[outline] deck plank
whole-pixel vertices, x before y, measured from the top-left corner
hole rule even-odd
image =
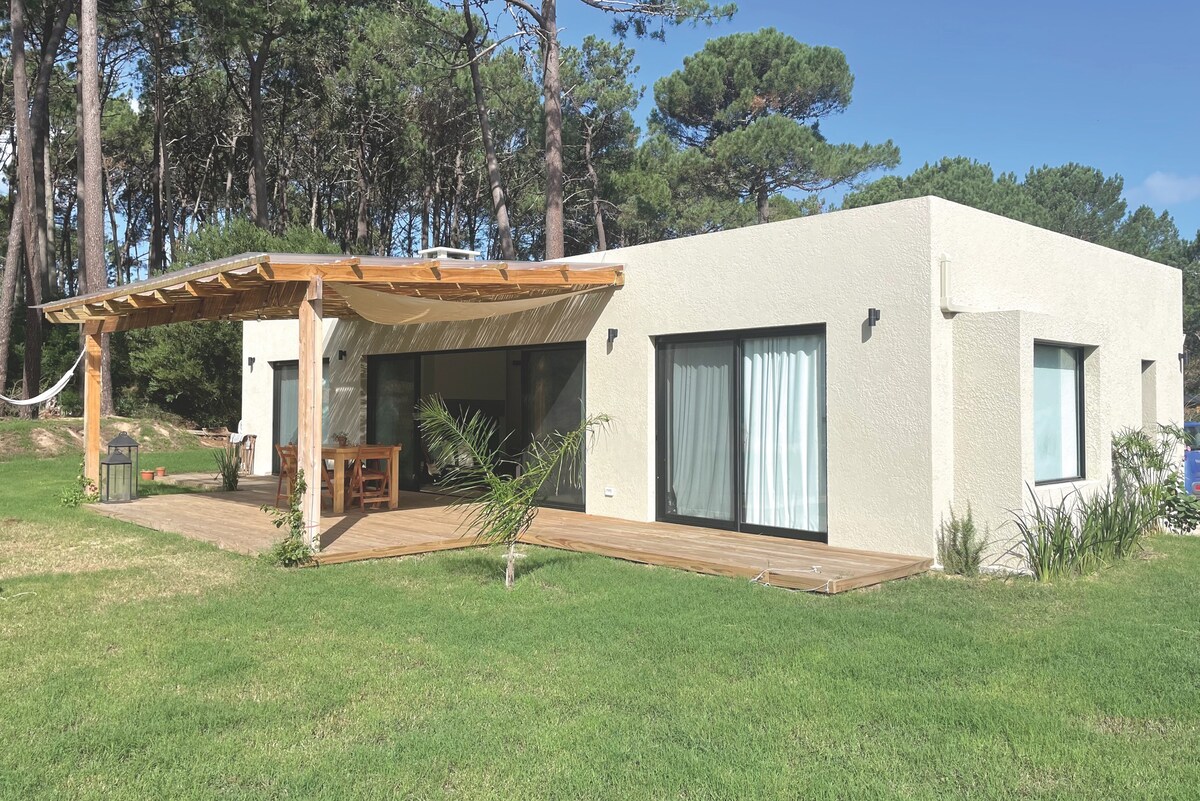
[[[530,545],[594,554],[708,574],[756,580],[773,586],[832,594],[922,573],[933,565],[929,558],[841,548],[806,541],[654,522],[639,522],[544,508],[523,540]],[[281,535],[258,506],[274,503],[275,481],[250,477],[236,493],[215,492],[156,495],[127,504],[91,507],[102,514],[157,530],[176,533],[241,553],[254,554],[267,550]],[[449,507],[445,498],[429,494],[401,493],[399,510],[322,516],[322,550],[317,563],[327,565],[472,547],[478,543],[462,527],[462,509]]]

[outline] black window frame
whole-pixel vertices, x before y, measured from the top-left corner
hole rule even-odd
[[[521,405],[521,424],[518,430],[519,446],[523,450],[532,439],[527,420],[527,352],[531,350],[579,350],[582,355],[584,375],[584,401],[586,414],[587,380],[587,340],[572,341],[464,348],[452,348],[416,351],[369,354],[365,356],[367,371],[366,437],[369,442],[374,436],[376,410],[371,403],[378,375],[374,366],[386,360],[410,358],[415,359],[415,394],[418,399],[423,398],[421,357],[468,353],[493,352],[518,352],[520,361]],[[583,454],[584,463],[582,471],[582,502],[578,504],[539,502],[540,507],[582,512],[586,512],[586,469],[587,455]],[[420,449],[420,431],[419,426],[414,417],[413,444]],[[421,492],[421,469],[418,465],[416,486],[403,486],[410,491]],[[418,450],[418,464],[423,450]]]
[[[1040,487],[1084,481],[1087,475],[1086,456],[1085,379],[1087,347],[1079,344],[1048,340],[1035,339],[1033,343],[1034,354],[1039,346],[1075,352],[1077,368],[1076,372],[1075,389],[1077,418],[1076,435],[1078,474],[1074,476],[1049,479],[1036,479],[1036,451],[1034,455],[1034,486]],[[1035,450],[1036,448],[1036,413],[1033,422]],[[1033,403],[1036,410],[1036,381],[1033,388]]]
[[[657,521],[685,525],[827,543],[829,538],[829,522],[826,518],[826,532],[766,526],[742,522],[744,507],[744,473],[742,456],[745,448],[741,419],[743,399],[742,370],[743,345],[745,340],[774,336],[821,335],[825,344],[822,395],[823,423],[826,433],[826,446],[823,455],[825,478],[828,483],[828,336],[826,323],[808,324],[662,335],[653,337],[655,352],[655,512]],[[725,521],[681,515],[667,512],[667,424],[668,382],[666,349],[669,345],[729,341],[734,347],[733,368],[731,372],[731,410],[734,441],[731,451],[733,486],[732,521]]]
[[[279,368],[294,367],[298,369],[299,363],[298,359],[269,360],[268,365],[272,370],[272,402],[271,425],[271,440],[272,446],[271,455],[272,475],[278,475],[280,471],[280,463],[278,451],[274,447],[283,444],[279,442],[280,410],[280,387],[282,379]],[[327,368],[330,362],[329,357],[322,357],[322,369]]]

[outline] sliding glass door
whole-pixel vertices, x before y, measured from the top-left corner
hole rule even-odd
[[[735,347],[732,341],[665,343],[660,350],[660,462],[664,473],[660,477],[660,510],[669,517],[705,521],[733,522],[735,501],[735,444],[733,418]]]
[[[275,445],[283,445],[296,444],[298,435],[299,397],[299,382],[298,361],[279,361],[270,363],[273,369],[273,421],[272,440]],[[328,438],[329,390],[327,360],[323,364],[322,425],[324,434]],[[280,468],[278,452],[272,449],[272,473],[278,473]]]
[[[827,535],[826,504],[825,365],[823,329],[804,329],[665,338],[659,342],[658,507],[659,519],[822,540]]]
[[[544,441],[550,434],[572,432],[581,425],[584,413],[584,376],[585,350],[581,344],[562,347],[527,349],[522,353],[523,415],[526,442]],[[575,465],[566,465],[547,481],[539,500],[544,505],[582,510],[584,505],[583,456]]]
[[[415,490],[419,488],[420,478],[418,472],[418,441],[415,417],[415,409],[419,395],[418,357],[411,355],[390,355],[368,357],[367,390],[367,442],[374,444],[401,445],[398,469],[401,488]]]

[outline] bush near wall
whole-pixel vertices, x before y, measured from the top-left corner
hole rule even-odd
[[[1102,490],[1086,497],[1073,491],[1056,503],[1041,500],[1030,487],[1031,506],[1013,513],[1020,537],[1012,552],[1021,558],[1040,582],[1080,575],[1105,567],[1138,551],[1145,536],[1159,528],[1185,534],[1200,525],[1200,499],[1185,493],[1179,464],[1184,434],[1178,427],[1163,425],[1152,431],[1128,429],[1115,433],[1112,443],[1113,480]]]

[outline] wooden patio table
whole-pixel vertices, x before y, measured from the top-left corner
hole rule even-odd
[[[333,461],[333,514],[345,514],[345,489],[346,465],[361,455],[363,459],[386,461],[389,475],[389,509],[397,509],[399,500],[399,455],[401,451],[401,445],[349,445],[345,446],[322,446],[322,459]]]

